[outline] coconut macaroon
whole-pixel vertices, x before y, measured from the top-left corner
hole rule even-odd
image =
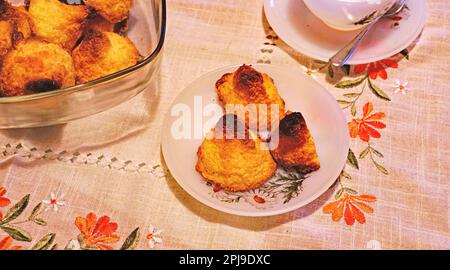
[[[77,83],[84,83],[109,75],[137,64],[140,54],[132,42],[128,38],[112,32],[102,32],[92,31],[86,35],[80,44],[76,47],[72,53],[72,55],[77,73]]]
[[[32,19],[34,33],[39,37],[49,42],[57,44],[69,51],[73,49],[82,34],[85,21],[89,14],[87,6],[77,5],[68,5],[56,0],[30,0],[29,7],[29,13]]]
[[[84,31],[87,33],[91,31],[106,32],[115,32],[115,24],[110,22],[102,17],[102,16],[95,14],[94,14],[87,19]]]
[[[260,187],[276,173],[277,166],[269,151],[262,149],[263,142],[255,136],[253,136],[243,123],[241,123],[236,115],[228,114],[221,119],[212,132],[213,137],[205,139],[199,148],[197,153],[198,159],[196,166],[196,170],[202,175],[205,180],[226,191],[235,192],[251,190]],[[232,138],[226,136],[231,133]]]
[[[280,119],[284,117],[285,111],[285,103],[279,94],[272,78],[267,75],[256,70],[252,66],[244,65],[234,72],[223,75],[221,79],[216,82],[216,90],[220,101],[225,108],[230,105],[244,105],[242,106],[237,106],[235,112],[241,117],[244,113],[246,117],[246,124],[253,129],[257,127],[267,127],[269,131],[272,125],[277,124]],[[256,109],[257,117],[250,118],[246,106],[253,105]],[[278,106],[278,115],[277,119],[272,119],[272,106]],[[266,123],[259,122],[266,119]],[[232,113],[228,111],[227,113]]]
[[[32,38],[26,41],[22,42],[5,56],[0,71],[0,95],[5,96],[21,96],[29,94],[54,90],[75,85],[75,71],[72,59],[69,53],[58,45]]]
[[[100,15],[95,12],[89,16],[89,17],[86,22],[84,30],[84,33],[89,33],[90,31],[107,32],[113,32],[121,34],[125,33],[128,29],[128,20],[121,21],[120,23],[112,23],[107,20]]]
[[[27,39],[32,35],[31,24],[31,19],[28,14],[26,10],[22,7],[14,7],[4,0],[0,0],[0,59],[7,54],[9,50],[10,50],[20,42]]]
[[[12,47],[12,35],[13,31],[12,27],[10,23],[6,21],[0,21],[0,63],[2,58],[2,57],[8,53],[8,52]]]
[[[320,164],[313,138],[308,128],[305,120],[302,114],[298,112],[293,113],[289,113],[282,119],[278,128],[274,132],[278,132],[279,140],[276,141],[277,145],[272,145],[272,149],[271,153],[276,162],[281,166],[287,168],[293,168],[302,173],[307,174],[319,170]]]
[[[84,0],[84,3],[95,10],[111,23],[118,23],[128,18],[130,10],[133,4],[133,0],[111,0],[107,1],[103,0]]]

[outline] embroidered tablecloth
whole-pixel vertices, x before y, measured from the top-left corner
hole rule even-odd
[[[44,128],[0,131],[0,249],[112,249],[152,249],[378,249],[449,249],[450,193],[450,141],[448,137],[450,118],[448,88],[450,80],[450,2],[443,0],[430,0],[427,26],[415,45],[398,54],[380,62],[350,67],[351,76],[332,83],[326,80],[324,72],[318,72],[319,63],[289,48],[271,29],[263,13],[263,1],[207,0],[168,0],[168,31],[161,71],[151,88],[130,101],[104,113],[64,125]],[[242,63],[262,63],[291,66],[315,78],[335,96],[348,117],[351,145],[347,166],[333,188],[309,205],[288,214],[263,218],[237,217],[219,212],[197,202],[180,187],[167,171],[160,150],[162,120],[175,96],[200,75],[223,66]]]

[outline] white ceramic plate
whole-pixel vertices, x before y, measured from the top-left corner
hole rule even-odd
[[[269,216],[289,212],[310,203],[329,189],[335,181],[343,168],[347,157],[349,146],[349,139],[347,123],[341,109],[334,98],[318,83],[305,75],[301,71],[291,67],[277,67],[270,65],[253,65],[258,71],[268,73],[275,81],[281,95],[286,102],[286,108],[294,112],[302,112],[315,141],[321,165],[320,170],[311,174],[308,178],[303,181],[302,189],[289,201],[285,202],[287,194],[272,191],[266,192],[261,189],[249,192],[238,193],[214,192],[212,187],[207,185],[195,168],[197,157],[196,153],[203,139],[199,138],[185,139],[176,139],[172,134],[172,126],[179,119],[179,115],[172,116],[173,109],[169,111],[163,127],[162,151],[168,168],[176,180],[185,191],[204,204],[221,211],[237,215],[248,216]],[[190,119],[195,119],[194,108],[201,109],[210,104],[217,104],[217,96],[215,90],[215,83],[223,74],[235,71],[239,66],[230,66],[207,74],[198,79],[186,88],[174,101],[172,108],[179,107],[180,103],[185,109],[190,108],[192,112]],[[210,130],[221,116],[219,115],[214,121],[210,121],[204,130]],[[266,203],[255,202],[255,196],[262,197]],[[202,98],[203,104],[195,103],[195,97]],[[204,123],[208,122],[209,118],[205,117],[198,122]],[[191,134],[195,133],[193,128]],[[278,178],[273,178],[270,182]]]
[[[330,58],[344,46],[354,38],[360,30],[347,32],[332,29],[311,13],[302,0],[265,0],[264,8],[267,19],[274,30],[286,43],[294,49],[306,55],[319,60],[326,61]],[[407,5],[408,9],[405,9],[398,15],[402,17],[397,28],[393,26],[395,21],[388,19],[384,19],[370,32],[349,62],[351,65],[375,62],[392,56],[406,48],[418,37],[425,25],[427,9],[427,5],[425,0],[407,0]]]

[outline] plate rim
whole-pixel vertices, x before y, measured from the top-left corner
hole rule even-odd
[[[348,62],[349,65],[355,65],[371,63],[385,59],[399,53],[406,48],[412,44],[420,35],[424,29],[426,24],[428,11],[428,6],[427,1],[418,0],[418,4],[423,4],[423,6],[420,20],[418,20],[417,27],[412,33],[405,43],[407,45],[400,46],[391,52],[393,53],[386,53],[381,55],[364,58],[360,60],[354,60],[350,59]],[[310,50],[300,45],[287,36],[282,36],[283,31],[277,31],[281,29],[277,25],[272,23],[274,20],[270,19],[275,16],[275,14],[270,7],[270,3],[278,0],[264,0],[264,13],[266,17],[269,24],[281,39],[290,47],[296,51],[301,53],[311,58],[324,62],[328,62],[329,59],[321,55],[317,54]],[[416,2],[417,0],[411,0]],[[294,0],[287,0],[292,1]]]
[[[167,130],[170,130],[171,119],[170,111],[180,96],[183,95],[186,90],[191,88],[196,82],[207,78],[213,74],[222,72],[228,72],[228,70],[236,69],[243,64],[236,64],[222,67],[208,72],[195,79],[186,86],[173,100],[166,114],[161,131],[162,132],[161,147],[164,162],[172,177],[185,192],[199,202],[215,210],[229,214],[246,217],[267,217],[285,214],[301,208],[308,205],[316,200],[325,193],[333,186],[341,172],[340,170],[317,192],[307,200],[301,203],[295,204],[295,203],[282,209],[261,211],[256,210],[251,212],[222,207],[219,205],[215,204],[210,200],[204,200],[197,191],[190,188],[176,175],[174,173],[171,169],[167,158],[169,155],[165,146],[168,144],[169,136],[164,136]],[[332,100],[339,108],[340,112],[337,117],[341,123],[347,126],[347,121],[343,111],[339,106],[334,96],[323,86],[318,82],[302,73],[300,69],[296,68],[299,72],[295,75],[301,76],[315,84],[323,91],[326,96]],[[287,65],[279,65],[255,63],[251,63],[249,64],[257,69],[262,66],[280,70],[289,66]],[[344,147],[346,149],[350,149],[350,138],[348,134],[345,138]],[[347,154],[341,158],[338,163],[342,165],[342,169],[344,168],[347,158]],[[291,67],[288,71],[293,72]]]

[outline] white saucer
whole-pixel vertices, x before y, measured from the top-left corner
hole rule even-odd
[[[280,193],[275,197],[269,196],[263,204],[254,201],[255,195],[266,196],[266,194],[259,189],[255,191],[238,193],[214,192],[212,187],[207,185],[195,168],[197,160],[197,151],[204,138],[200,133],[199,138],[175,139],[172,132],[172,125],[179,122],[179,115],[172,116],[172,107],[180,108],[180,104],[193,112],[188,117],[194,121],[195,117],[194,108],[201,109],[211,104],[217,104],[218,98],[215,89],[215,83],[223,74],[235,71],[239,66],[227,67],[204,75],[187,87],[175,100],[165,120],[162,132],[162,152],[168,168],[173,176],[182,188],[197,200],[215,209],[232,214],[244,216],[270,216],[284,213],[294,210],[311,202],[328,190],[336,180],[344,166],[346,161],[349,147],[349,134],[346,120],[341,109],[332,95],[322,86],[314,80],[304,75],[302,71],[291,67],[277,67],[270,65],[253,65],[258,71],[268,73],[274,80],[280,94],[286,102],[286,108],[294,112],[302,112],[315,141],[321,166],[320,170],[313,173],[303,182],[302,190],[289,201],[285,203],[286,193]],[[203,122],[206,131],[210,130],[222,116],[220,115],[213,121],[208,121],[210,117],[204,117],[199,122]],[[202,98],[202,104],[194,103],[194,97]],[[191,133],[192,135],[197,129],[192,128]]]
[[[324,24],[321,20],[311,13],[302,0],[265,0],[264,8],[266,16],[270,24],[279,37],[294,49],[306,55],[319,60],[326,61],[330,58],[345,45],[355,37],[360,30],[347,32],[333,29]],[[394,21],[391,19],[385,19],[376,26],[363,42],[358,50],[349,62],[351,65],[368,63],[378,61],[392,56],[406,48],[419,36],[425,25],[427,10],[427,5],[425,0],[406,0],[408,9],[406,9],[400,14],[403,18],[399,23],[398,27],[392,27]]]

